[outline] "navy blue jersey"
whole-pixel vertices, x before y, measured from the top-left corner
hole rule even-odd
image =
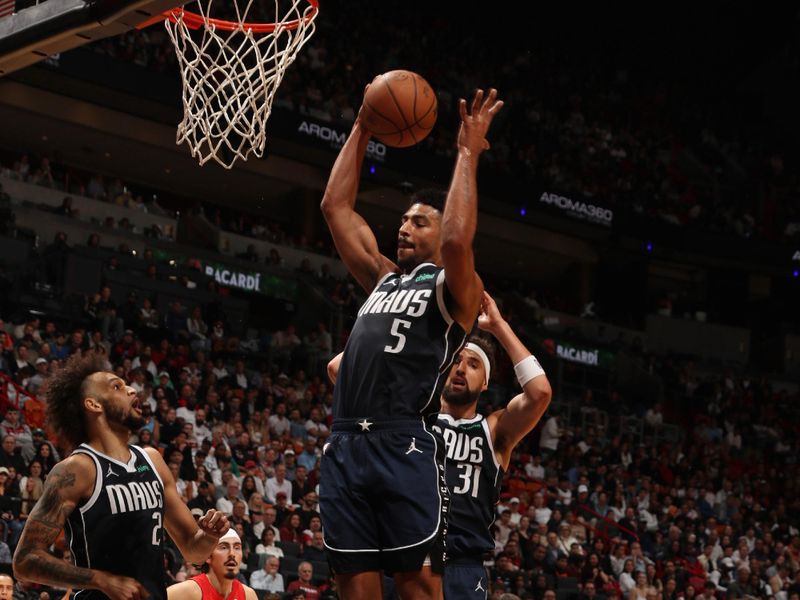
[[[345,348],[335,388],[334,418],[385,417],[412,418],[438,413],[440,393],[455,356],[466,341],[466,332],[450,317],[445,304],[445,285],[444,270],[431,263],[423,263],[406,275],[391,273],[382,278],[361,308]]]
[[[489,528],[494,521],[495,506],[498,502],[503,471],[496,458],[487,421],[481,414],[473,418],[455,420],[450,415],[440,414],[433,428],[441,433],[446,446],[446,480],[450,495],[450,515],[446,540],[448,559],[473,558],[479,560],[485,554],[494,551],[494,540]]]
[[[88,455],[95,462],[96,480],[92,496],[72,512],[65,527],[76,566],[102,570],[136,579],[148,590],[150,600],[165,600],[167,596],[165,586],[163,549],[164,485],[153,463],[141,447],[129,446],[131,456],[127,465],[101,453],[83,443],[74,452]],[[79,590],[75,596],[77,600],[99,600],[109,598],[99,590]]]

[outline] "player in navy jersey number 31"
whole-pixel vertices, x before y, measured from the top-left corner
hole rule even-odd
[[[493,362],[492,346],[481,337],[473,337],[456,358],[442,394],[442,407],[436,427],[443,435],[447,452],[446,480],[451,493],[450,516],[447,541],[448,559],[444,576],[444,600],[485,600],[489,587],[484,558],[493,557],[494,540],[490,530],[503,474],[507,471],[512,451],[518,442],[536,426],[549,404],[552,396],[550,384],[538,362],[522,343],[501,315],[493,299],[484,292],[484,301],[478,321],[479,328],[493,335],[502,346],[513,363],[522,392],[510,400],[506,407],[484,416],[476,411],[480,393],[487,388]]]
[[[19,579],[78,590],[74,598],[81,600],[125,600],[166,600],[163,551],[164,528],[187,560],[200,564],[207,558],[229,526],[224,514],[210,509],[197,523],[178,495],[175,482],[161,455],[152,448],[143,449],[128,444],[132,429],[138,429],[144,423],[135,391],[113,373],[105,370],[103,357],[90,354],[85,356],[75,355],[49,381],[47,392],[48,420],[62,439],[76,448],[72,454],[56,465],[47,477],[42,495],[28,517],[13,560],[14,573]],[[74,560],[72,565],[49,554],[48,550],[63,528],[66,532]]]
[[[438,197],[419,193],[401,218],[396,263],[380,253],[374,233],[354,209],[362,164],[370,136],[358,118],[333,167],[321,206],[339,254],[353,276],[370,295],[362,307],[345,347],[334,394],[334,423],[321,463],[320,507],[329,559],[343,600],[380,599],[384,571],[393,574],[401,599],[440,598],[448,495],[444,481],[443,449],[425,420],[435,420],[440,394],[454,357],[474,325],[481,302],[483,285],[474,268],[473,243],[477,219],[477,163],[481,152],[490,146],[485,138],[492,120],[502,106],[495,90],[477,90],[468,111],[465,99],[459,102],[461,120],[454,171],[443,210],[437,206]]]

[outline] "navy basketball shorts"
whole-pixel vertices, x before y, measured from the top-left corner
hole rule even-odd
[[[489,581],[487,571],[481,561],[457,560],[448,561],[445,568],[443,583],[444,600],[486,600],[488,596]]]
[[[422,420],[336,419],[323,451],[319,492],[319,503],[329,563],[335,572],[346,573],[382,570],[390,574],[418,570],[428,561],[435,573],[443,573],[444,545],[449,498],[444,476],[444,443]]]

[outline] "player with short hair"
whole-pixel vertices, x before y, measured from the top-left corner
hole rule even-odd
[[[49,381],[47,396],[48,420],[59,436],[75,448],[72,454],[57,464],[49,474],[41,497],[29,515],[13,559],[14,574],[23,580],[79,590],[80,599],[143,600],[162,600],[166,598],[163,551],[164,528],[188,561],[202,562],[217,544],[220,534],[228,530],[227,517],[212,509],[196,522],[178,494],[173,476],[157,450],[128,445],[132,431],[142,426],[142,416],[136,391],[113,373],[105,370],[105,358],[91,353],[85,356],[75,355]],[[69,564],[47,552],[62,530],[66,529],[75,564]]]
[[[257,595],[254,589],[241,583],[237,578],[240,570],[242,559],[242,545],[241,538],[234,529],[230,529],[219,540],[217,544],[202,566],[202,573],[185,581],[173,585],[167,588],[168,600],[257,600]]]
[[[490,558],[494,550],[494,540],[490,532],[503,474],[507,470],[513,448],[537,425],[552,399],[551,386],[540,365],[503,318],[490,295],[484,291],[484,299],[478,321],[479,328],[493,335],[510,357],[523,392],[510,400],[507,406],[485,417],[477,412],[477,403],[481,393],[487,388],[494,361],[494,351],[490,342],[482,337],[474,336],[456,356],[443,390],[438,421],[434,427],[443,437],[447,453],[446,481],[450,492],[450,516],[446,541],[448,558],[444,574],[444,600],[459,600],[463,598],[485,599],[489,588],[484,558]],[[332,382],[336,382],[342,353],[328,364],[328,373]]]
[[[480,154],[490,146],[485,138],[492,120],[502,106],[494,89],[476,92],[468,112],[465,99],[458,104],[461,118],[454,171],[443,211],[432,194],[418,194],[400,220],[396,263],[380,253],[374,233],[354,208],[363,160],[371,137],[359,116],[333,167],[321,206],[339,255],[355,279],[370,295],[360,310],[344,351],[335,394],[333,427],[321,461],[320,506],[327,550],[342,596],[350,600],[378,598],[382,593],[382,571],[393,572],[401,598],[440,598],[444,553],[442,538],[446,528],[447,495],[441,454],[443,449],[429,428],[439,409],[439,396],[454,356],[472,329],[481,303],[483,286],[474,268],[473,242],[477,220],[477,165]]]

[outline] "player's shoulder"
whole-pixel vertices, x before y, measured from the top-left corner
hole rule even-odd
[[[245,596],[245,600],[257,600],[258,595],[254,589],[247,585],[243,584],[241,585],[244,590]]]
[[[194,579],[188,579],[184,581],[172,585],[167,588],[167,600],[202,600],[202,590],[199,582]]]
[[[72,491],[80,495],[84,495],[94,487],[97,471],[94,460],[88,455],[84,453],[74,453],[56,464],[50,472],[46,480],[46,485],[56,486],[61,492]]]

